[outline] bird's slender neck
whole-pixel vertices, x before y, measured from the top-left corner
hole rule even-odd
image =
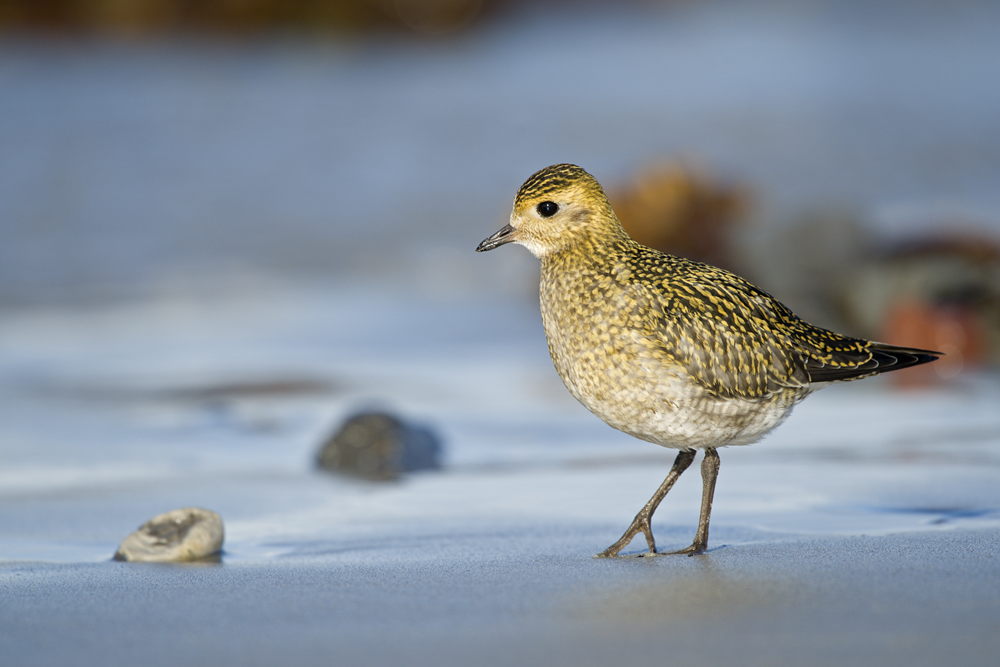
[[[595,267],[614,262],[622,251],[635,244],[609,207],[606,212],[602,211],[597,218],[582,226],[573,234],[564,239],[564,243],[541,258],[544,271],[548,267]]]

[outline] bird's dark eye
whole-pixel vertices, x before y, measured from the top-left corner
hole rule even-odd
[[[551,201],[546,201],[537,205],[536,210],[543,217],[550,217],[558,211],[559,207],[557,204]]]

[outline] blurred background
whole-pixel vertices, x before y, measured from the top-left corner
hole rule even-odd
[[[83,307],[115,300],[253,290],[262,282],[332,281],[450,297],[488,298],[512,289],[531,299],[535,268],[524,252],[477,258],[469,250],[503,221],[517,185],[538,168],[559,161],[577,162],[598,176],[631,233],[649,244],[735,269],[759,283],[808,319],[857,334],[962,352],[968,362],[998,361],[998,239],[1000,232],[1000,49],[994,41],[1000,13],[994,2],[671,1],[583,2],[496,0],[1,0],[0,13],[0,311],[56,305]]]
[[[475,245],[505,223],[515,191],[531,173],[554,162],[576,162],[598,177],[632,235],[650,245],[731,268],[754,281],[812,322],[853,334],[945,351],[946,359],[894,380],[901,384],[946,386],[967,372],[990,372],[1000,358],[1000,5],[992,1],[868,0],[633,0],[628,2],[491,0],[0,0],[0,380],[4,493],[128,484],[191,470],[231,470],[236,459],[261,468],[303,469],[340,420],[359,406],[384,405],[438,425],[447,465],[546,456],[538,442],[586,441],[562,423],[516,427],[500,415],[565,414],[592,420],[565,394],[548,361],[537,308],[537,262],[520,247],[477,256]],[[593,437],[595,452],[616,436],[603,429]]]

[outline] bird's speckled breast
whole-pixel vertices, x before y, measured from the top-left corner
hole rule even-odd
[[[626,263],[567,262],[559,258],[547,258],[543,263],[540,290],[541,312],[551,358],[562,380],[573,396],[610,426],[644,440],[668,447],[686,449],[753,443],[780,423],[805,392],[789,390],[758,398],[719,398],[694,379],[672,357],[669,344],[654,329],[644,291],[636,285]]]

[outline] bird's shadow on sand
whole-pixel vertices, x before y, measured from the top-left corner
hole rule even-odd
[[[951,507],[884,507],[868,506],[867,510],[872,512],[897,514],[926,515],[930,520],[930,525],[938,525],[956,522],[963,519],[974,519],[994,514],[998,511],[993,508]]]
[[[699,554],[690,554],[678,553],[658,548],[656,553],[650,553],[648,550],[644,551],[637,551],[626,553],[622,553],[615,557],[609,558],[601,558],[595,554],[594,558],[604,560],[636,560],[641,559],[654,560],[666,557],[685,558],[704,556],[727,549],[729,545],[724,544],[717,546],[711,547]]]

